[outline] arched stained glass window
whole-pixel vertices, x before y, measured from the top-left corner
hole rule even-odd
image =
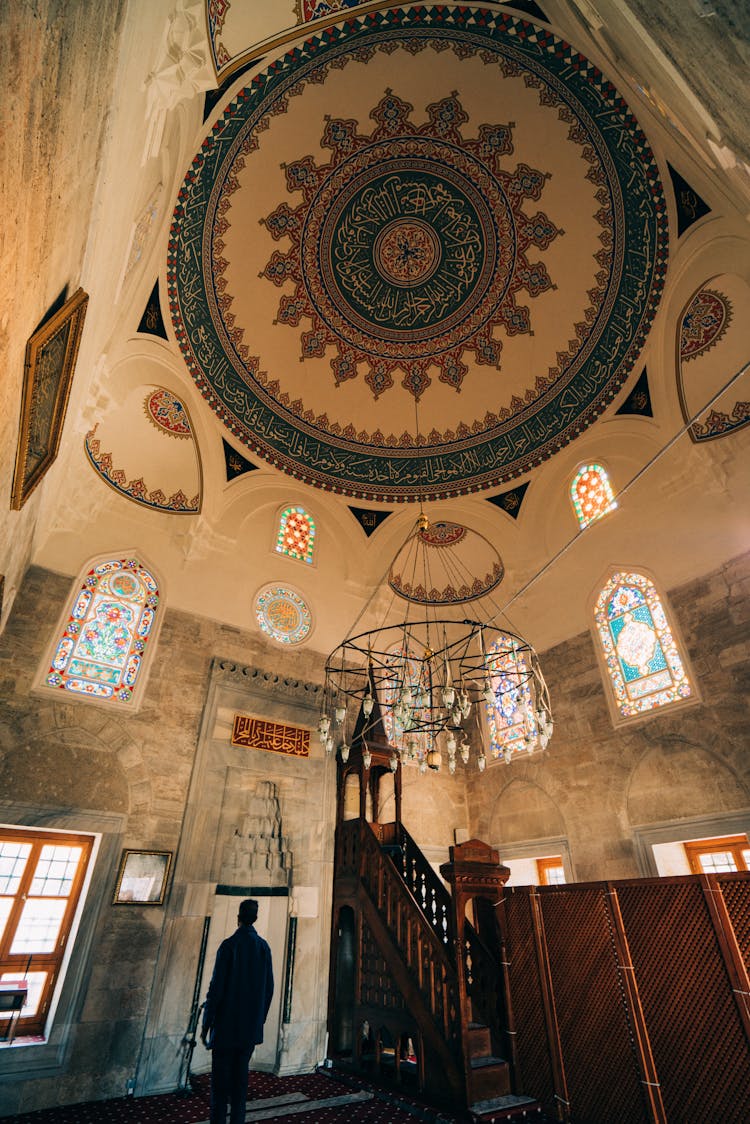
[[[307,563],[312,563],[315,536],[316,532],[315,523],[309,514],[300,506],[289,506],[281,514],[277,539],[276,551],[280,553]]]
[[[135,557],[102,561],[88,571],[75,598],[62,634],[53,653],[51,663],[43,679],[44,685],[78,695],[116,703],[130,703],[140,676],[144,659],[153,631],[160,600],[158,585],[151,573]]]
[[[496,758],[502,756],[509,762],[513,755],[534,747],[539,732],[530,687],[530,674],[525,656],[512,641],[498,641],[487,652],[485,657],[495,701],[485,703],[490,739],[490,755]]]
[[[580,528],[583,529],[602,516],[616,509],[617,505],[607,472],[600,464],[589,464],[581,467],[576,474],[571,484],[571,497]]]
[[[657,707],[689,698],[693,692],[660,599],[652,582],[642,574],[621,572],[612,576],[603,589],[595,607],[595,620],[618,710],[623,717],[632,717]]]

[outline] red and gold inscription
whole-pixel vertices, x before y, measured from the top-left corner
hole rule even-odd
[[[265,750],[292,756],[309,757],[310,730],[245,715],[235,715],[231,740],[232,745]]]

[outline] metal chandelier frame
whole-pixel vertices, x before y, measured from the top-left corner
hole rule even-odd
[[[429,547],[421,538],[431,523],[422,511],[415,526],[397,551],[383,579],[377,585],[345,639],[330,653],[325,666],[325,686],[319,735],[329,753],[336,747],[345,762],[349,756],[348,730],[361,712],[363,717],[362,742],[382,719],[389,744],[394,748],[390,767],[415,761],[422,771],[440,769],[443,747],[447,752],[450,773],[455,771],[457,753],[466,765],[471,755],[470,740],[481,731],[480,708],[492,704],[504,715],[522,716],[514,725],[513,749],[506,746],[503,755],[507,763],[520,753],[545,749],[553,730],[549,695],[537,654],[530,643],[517,633],[486,620],[447,616],[448,604],[432,604],[406,596],[390,583],[397,560],[406,558],[414,580],[419,577],[423,589],[430,590]],[[374,605],[385,585],[408,605],[405,618],[391,624],[392,602],[377,625],[351,635]],[[441,563],[451,574],[455,588],[473,588],[473,577],[450,553],[451,547],[441,547]],[[492,601],[491,592],[463,598],[450,604],[466,612],[466,601]],[[476,757],[480,771],[487,765],[483,748]],[[500,607],[493,603],[494,620],[500,615]]]

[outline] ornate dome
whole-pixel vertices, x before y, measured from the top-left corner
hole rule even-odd
[[[425,524],[410,537],[392,564],[388,577],[388,585],[399,597],[414,603],[433,606],[457,605],[484,597],[499,585],[504,575],[503,564],[495,548],[481,535],[457,523],[442,521],[429,523],[424,519]]]
[[[171,228],[168,267],[171,312],[183,356],[200,391],[233,435],[272,464],[309,484],[369,501],[435,499],[489,488],[531,469],[578,435],[604,410],[631,371],[655,314],[665,273],[667,239],[665,205],[655,161],[641,130],[617,91],[585,57],[544,28],[497,10],[419,6],[364,13],[312,35],[243,80],[213,121],[182,185]]]

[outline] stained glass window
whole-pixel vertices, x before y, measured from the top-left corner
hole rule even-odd
[[[289,506],[281,514],[277,538],[276,551],[280,553],[307,563],[312,563],[315,536],[316,532],[315,523],[309,514],[300,506]]]
[[[43,680],[46,685],[76,695],[122,703],[131,702],[141,671],[144,658],[159,607],[159,589],[153,576],[135,558],[105,560],[89,570],[77,594],[61,637],[54,651],[51,664]]]
[[[595,611],[595,619],[618,709],[622,717],[632,717],[663,705],[689,698],[693,692],[660,599],[652,582],[642,574],[622,572],[616,574],[607,582],[598,599]]]
[[[308,606],[300,596],[288,588],[277,586],[270,586],[263,589],[257,596],[255,605],[256,617],[261,630],[281,644],[290,645],[300,643],[307,638],[312,626],[312,617]]]
[[[589,464],[581,467],[576,474],[571,484],[571,497],[580,528],[584,529],[593,522],[609,512],[615,510],[617,506],[607,472],[600,464]]]
[[[529,745],[535,745],[538,734],[537,722],[530,687],[529,669],[524,655],[512,641],[504,640],[496,643],[488,650],[485,657],[495,701],[485,703],[490,739],[490,755],[510,760],[513,754],[528,750]]]

